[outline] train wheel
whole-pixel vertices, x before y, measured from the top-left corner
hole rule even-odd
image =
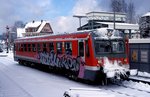
[[[23,64],[25,66],[29,66],[28,62],[26,61],[24,61]]]
[[[105,78],[103,79],[101,84],[104,85],[108,85],[108,80],[109,79]]]
[[[77,73],[73,73],[72,71],[67,74],[69,79],[73,80],[77,80],[78,78],[76,74]]]
[[[23,65],[22,59],[21,61],[20,59],[18,63],[21,65]]]
[[[31,67],[34,67],[36,65],[33,63],[31,63]]]
[[[74,75],[69,75],[69,79],[73,80],[77,80],[77,77]]]

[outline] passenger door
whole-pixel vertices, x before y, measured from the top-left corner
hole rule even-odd
[[[84,44],[84,40],[78,40],[78,56],[80,56],[85,62],[85,51]]]

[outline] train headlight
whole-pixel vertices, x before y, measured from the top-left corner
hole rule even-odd
[[[102,60],[100,60],[102,59],[98,60],[98,64],[102,64]]]
[[[127,63],[127,58],[124,58],[124,62]]]
[[[121,60],[120,62],[119,60],[118,63],[121,67],[122,63]]]

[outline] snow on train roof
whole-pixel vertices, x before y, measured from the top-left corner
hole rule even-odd
[[[122,38],[121,33],[123,32],[120,32],[120,31],[108,28],[99,28],[99,29],[85,30],[78,31],[80,32],[83,31],[81,32],[89,31],[87,32],[92,32],[99,36],[100,37],[96,37],[96,38],[107,39],[120,38]],[[108,38],[108,34],[113,34],[109,37]]]
[[[89,31],[84,31],[86,32],[79,31],[81,32],[77,32],[67,33],[56,33],[43,35],[38,36],[34,36],[22,37],[16,39],[28,39],[37,38],[41,38],[51,36],[61,35],[65,35],[69,34],[67,35],[72,34],[76,34],[85,33],[89,33]]]
[[[145,38],[147,39],[129,39],[129,43],[150,43],[150,38]]]
[[[107,28],[99,28],[101,29],[97,29],[95,32],[95,34],[96,34],[100,37],[95,37],[98,38],[109,39],[122,38],[121,33],[120,31]]]
[[[46,35],[34,36],[22,37],[16,38],[19,39],[26,39],[37,38],[49,36],[53,36],[49,34]],[[53,35],[54,35],[54,34],[53,33]]]

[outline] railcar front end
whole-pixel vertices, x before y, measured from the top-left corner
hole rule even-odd
[[[110,30],[111,29],[99,29],[101,30],[97,30],[92,33],[92,40],[93,46],[92,44],[94,58],[93,63],[91,66],[87,66],[87,67],[85,70],[87,75],[85,75],[86,79],[93,79],[98,80],[96,79],[105,80],[108,78],[115,79],[124,79],[129,77],[129,68],[128,51],[128,40],[123,37],[120,35],[122,32]],[[93,72],[93,76],[92,74]]]

